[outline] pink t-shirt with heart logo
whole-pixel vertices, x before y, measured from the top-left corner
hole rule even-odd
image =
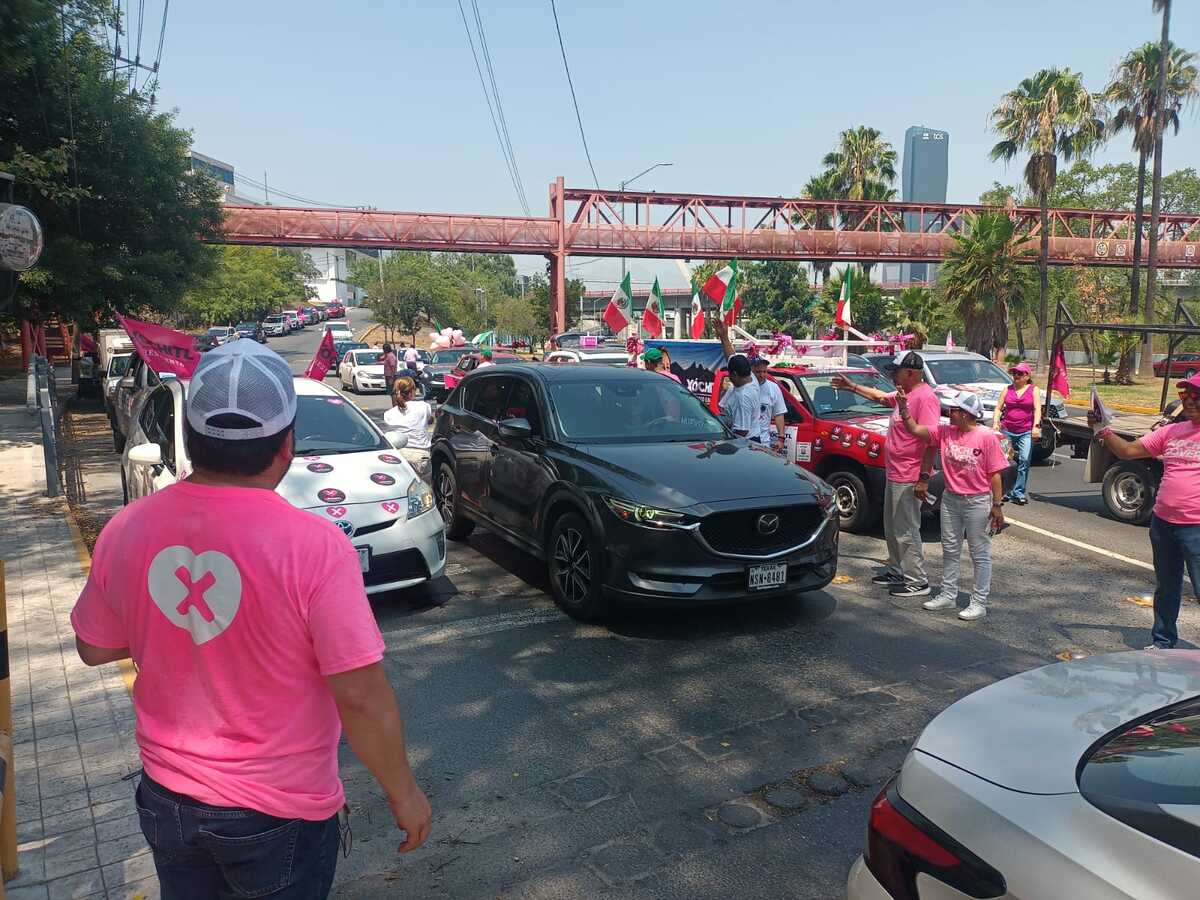
[[[325,677],[379,662],[385,646],[367,600],[355,549],[333,522],[296,508],[274,492],[263,489],[206,486],[183,481],[136,502],[108,522],[97,542],[90,575],[70,617],[75,631],[86,643],[105,648],[129,647],[138,668],[133,697],[137,721],[136,733],[146,774],[168,788],[210,805],[252,808],[280,818],[326,819],[345,802],[336,759],[341,723]]]

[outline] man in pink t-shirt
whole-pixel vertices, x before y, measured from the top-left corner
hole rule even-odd
[[[292,506],[274,491],[292,462],[296,400],[290,368],[276,353],[252,341],[237,341],[205,354],[190,383],[184,434],[194,474],[131,505],[108,522],[97,543],[90,575],[71,615],[80,657],[91,666],[131,657],[139,667],[133,695],[144,772],[135,800],[143,832],[153,851],[163,898],[235,896],[326,897],[332,883],[339,839],[338,814],[346,802],[338,775],[337,747],[341,731],[387,795],[396,823],[406,834],[402,852],[421,846],[430,831],[430,807],[409,768],[400,713],[381,663],[384,645],[365,594],[355,550],[332,523]]]
[[[886,476],[883,515],[884,530],[889,554],[888,563],[871,581],[888,589],[891,596],[906,597],[928,596],[930,590],[925,569],[920,527],[921,521],[921,502],[916,495],[917,486],[928,481],[930,472],[921,468],[928,441],[914,436],[903,427],[896,399],[902,395],[914,420],[931,431],[936,429],[940,416],[940,402],[924,378],[924,361],[918,353],[909,350],[894,361],[892,376],[898,391],[889,393],[868,386],[857,384],[844,376],[834,376],[830,385],[893,407],[885,446]]]
[[[1117,457],[1123,459],[1160,458],[1164,468],[1150,525],[1150,534],[1156,580],[1152,642],[1146,649],[1171,649],[1178,641],[1177,620],[1181,601],[1184,570],[1189,572],[1194,592],[1200,595],[1200,377],[1200,373],[1177,383],[1184,421],[1163,426],[1134,441],[1128,441],[1106,427],[1098,431],[1097,438]],[[1095,427],[1101,424],[1088,414]]]

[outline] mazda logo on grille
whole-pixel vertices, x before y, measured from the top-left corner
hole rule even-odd
[[[352,523],[343,519],[341,520],[337,520],[335,524],[349,537],[353,536],[355,529]]]
[[[756,525],[758,532],[763,535],[771,535],[778,531],[780,524],[780,517],[776,514],[763,514],[758,517]]]

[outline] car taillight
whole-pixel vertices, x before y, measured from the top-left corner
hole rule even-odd
[[[894,900],[919,900],[916,881],[918,873],[924,873],[973,898],[994,898],[1002,896],[1007,889],[1002,875],[923,816],[900,797],[893,778],[882,790],[872,805],[869,819],[865,860],[870,871]]]

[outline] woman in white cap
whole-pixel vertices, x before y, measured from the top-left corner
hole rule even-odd
[[[941,533],[943,553],[943,572],[939,594],[922,605],[930,611],[957,608],[962,543],[965,536],[973,563],[974,586],[968,606],[959,612],[959,618],[968,622],[986,616],[991,576],[990,535],[1003,527],[1002,496],[1002,472],[1009,466],[997,433],[979,423],[983,410],[978,395],[962,392],[954,400],[948,400],[950,424],[931,429],[917,423],[908,412],[906,399],[902,393],[898,398],[898,408],[905,428],[916,437],[930,442],[921,470],[929,471],[934,448],[940,448],[945,487],[941,504]],[[928,482],[921,481],[917,488],[918,498],[925,500]]]
[[[1017,474],[1012,490],[1005,498],[1024,506],[1028,501],[1026,491],[1032,451],[1032,443],[1041,439],[1041,397],[1039,389],[1031,383],[1032,373],[1029,364],[1023,361],[1015,364],[1008,370],[1015,381],[1000,395],[993,417],[993,429],[1000,431],[1010,440],[1017,455]]]

